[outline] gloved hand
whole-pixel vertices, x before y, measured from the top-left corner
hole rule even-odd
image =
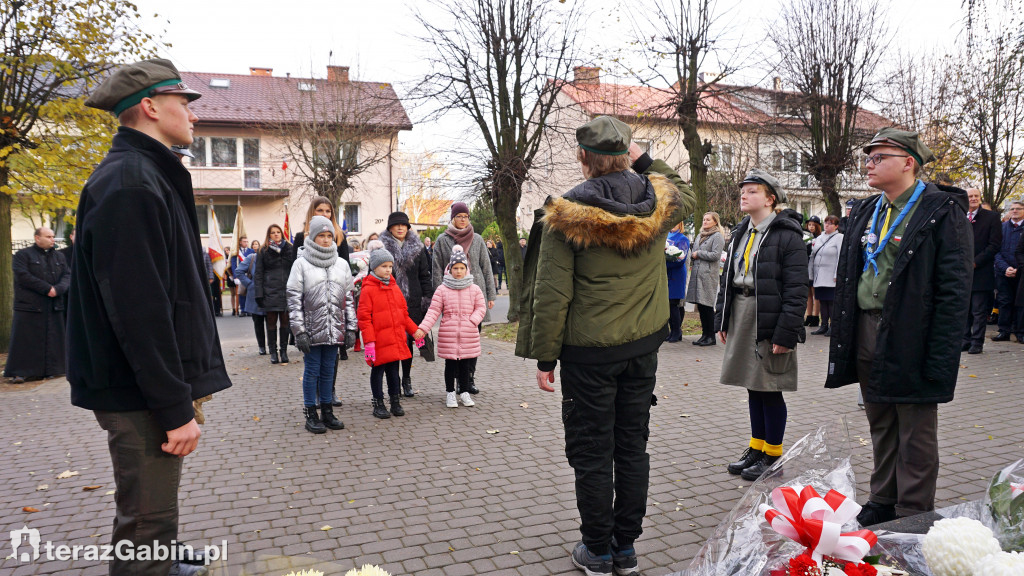
[[[425,338],[420,338],[414,341],[416,347],[418,348],[422,348],[425,344]]]
[[[346,332],[344,341],[345,349],[350,349],[354,346],[357,336],[356,331],[350,330]]]
[[[306,332],[302,332],[294,337],[296,347],[304,354],[309,354],[311,350],[311,340],[309,334]]]
[[[369,366],[373,366],[376,360],[375,346],[375,342],[365,343],[364,352],[365,360]]]
[[[258,307],[260,308],[264,308],[264,298],[262,297],[257,297],[255,300]]]
[[[234,278],[233,281],[236,286],[239,286],[241,283],[239,279],[238,278]]]

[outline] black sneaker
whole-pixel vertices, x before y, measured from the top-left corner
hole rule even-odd
[[[592,554],[583,542],[579,542],[571,553],[571,558],[574,565],[588,576],[611,576],[613,572],[613,562],[611,554],[599,555]]]
[[[639,574],[638,563],[637,557],[634,548],[630,548],[619,550],[612,549],[612,560],[614,572],[619,576],[629,576]]]
[[[868,527],[873,525],[891,521],[897,518],[894,505],[884,505],[869,501],[862,508],[860,512],[857,516],[857,520],[861,527]]]

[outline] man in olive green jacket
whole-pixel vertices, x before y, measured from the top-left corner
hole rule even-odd
[[[571,554],[575,565],[589,574],[637,574],[637,561],[632,543],[641,535],[649,478],[649,458],[646,452],[650,407],[653,402],[658,349],[668,334],[669,313],[664,248],[668,232],[694,208],[692,192],[664,162],[653,160],[633,143],[628,126],[617,120],[603,115],[577,129],[578,155],[586,181],[559,198],[548,198],[537,216],[525,259],[524,289],[516,355],[538,360],[538,386],[551,392],[557,360],[562,360],[563,417],[567,458],[575,473],[582,539]]]

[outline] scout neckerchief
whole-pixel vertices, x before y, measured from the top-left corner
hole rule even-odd
[[[865,261],[863,271],[867,271],[868,267],[872,267],[876,276],[879,274],[876,259],[885,247],[895,231],[913,207],[925,188],[925,184],[918,180],[913,194],[894,222],[890,226],[889,219],[892,210],[887,208],[887,214],[881,231],[882,237],[880,241],[877,231],[878,219],[882,206],[884,196],[879,199],[872,217],[864,253]],[[876,249],[871,249],[872,244],[876,244]],[[890,202],[885,202],[886,206],[891,206]]]
[[[743,277],[748,275],[750,263],[750,254],[754,241],[756,230],[752,225],[749,231],[748,240],[743,255],[744,264]]]

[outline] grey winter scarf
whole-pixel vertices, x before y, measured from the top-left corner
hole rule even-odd
[[[268,248],[276,253],[280,253],[283,242],[278,242],[270,241],[267,245]]]
[[[315,243],[314,238],[307,236],[304,240],[304,248],[301,253],[301,257],[318,267],[325,268],[330,268],[335,264],[338,258],[337,247],[333,242],[327,247],[323,247]]]
[[[393,277],[394,276],[390,276],[386,279],[379,276],[373,271],[372,270],[369,274],[381,281],[383,284],[388,285]]]
[[[387,229],[378,236],[385,248],[391,253],[395,260],[394,265],[393,276],[404,297],[409,298],[409,277],[413,276],[413,281],[417,281],[416,258],[424,247],[415,231],[409,228],[405,241],[400,243]]]
[[[463,248],[464,252],[468,255],[474,238],[474,230],[471,224],[467,224],[467,226],[461,230],[456,228],[453,223],[449,223],[448,227],[445,233],[450,236]]]
[[[443,277],[442,284],[450,289],[461,290],[473,285],[474,279],[472,275],[468,273],[463,279],[456,279],[449,273],[445,273]]]

